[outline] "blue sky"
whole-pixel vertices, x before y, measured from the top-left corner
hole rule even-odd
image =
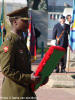
[[[51,6],[55,5],[60,6],[64,6],[64,2],[67,3],[72,6],[73,2],[72,4],[73,0],[48,0],[48,5],[53,5]]]

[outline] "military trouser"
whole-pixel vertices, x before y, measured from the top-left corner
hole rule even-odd
[[[64,57],[63,57],[57,66],[56,69],[57,72],[59,72],[59,64],[61,65],[61,71],[64,70],[65,70],[66,66],[67,54],[67,52],[66,52]]]

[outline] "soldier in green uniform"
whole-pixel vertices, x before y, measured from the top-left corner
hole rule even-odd
[[[28,14],[28,9],[29,8],[25,7],[8,14],[12,27],[11,31],[9,34],[8,32],[4,42],[0,48],[0,58],[1,70],[4,76],[4,78],[2,86],[2,100],[8,100],[6,99],[13,100],[36,100],[36,96],[34,92],[32,91],[31,86],[32,82],[34,84],[36,84],[40,81],[40,77],[38,76],[39,77],[34,77],[34,76],[31,70],[31,63],[30,54],[28,50],[25,42],[22,37],[22,33],[25,32],[27,33],[28,29],[28,19],[29,21]]]

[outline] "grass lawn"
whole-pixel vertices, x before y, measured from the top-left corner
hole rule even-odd
[[[41,54],[42,53],[42,49],[40,48],[38,48],[37,51],[38,54]],[[43,52],[44,51],[45,54],[47,52],[49,48],[44,48]]]

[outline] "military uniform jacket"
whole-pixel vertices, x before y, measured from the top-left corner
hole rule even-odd
[[[54,26],[53,31],[53,39],[56,39],[56,36],[59,37],[63,30],[64,30],[64,34],[63,35],[60,39],[60,40],[59,44],[56,45],[66,48],[67,48],[68,44],[68,40],[69,28],[68,30],[66,23],[63,28],[60,23],[58,23]],[[66,29],[64,29],[64,28],[65,28]]]
[[[4,42],[0,48],[0,57],[1,69],[4,76],[4,79],[2,87],[2,97],[7,97],[8,99],[11,98],[10,100],[14,100],[13,97],[14,98],[18,97],[17,99],[14,99],[17,100],[19,99],[18,98],[20,99],[18,100],[23,100],[21,99],[23,98],[25,100],[24,98],[27,97],[35,97],[35,95],[32,91],[31,86],[30,88],[31,83],[31,79],[30,76],[32,72],[31,69],[31,67],[30,54],[26,46],[22,40],[20,39],[18,35],[11,32],[7,37]],[[31,100],[30,98],[26,100]]]

